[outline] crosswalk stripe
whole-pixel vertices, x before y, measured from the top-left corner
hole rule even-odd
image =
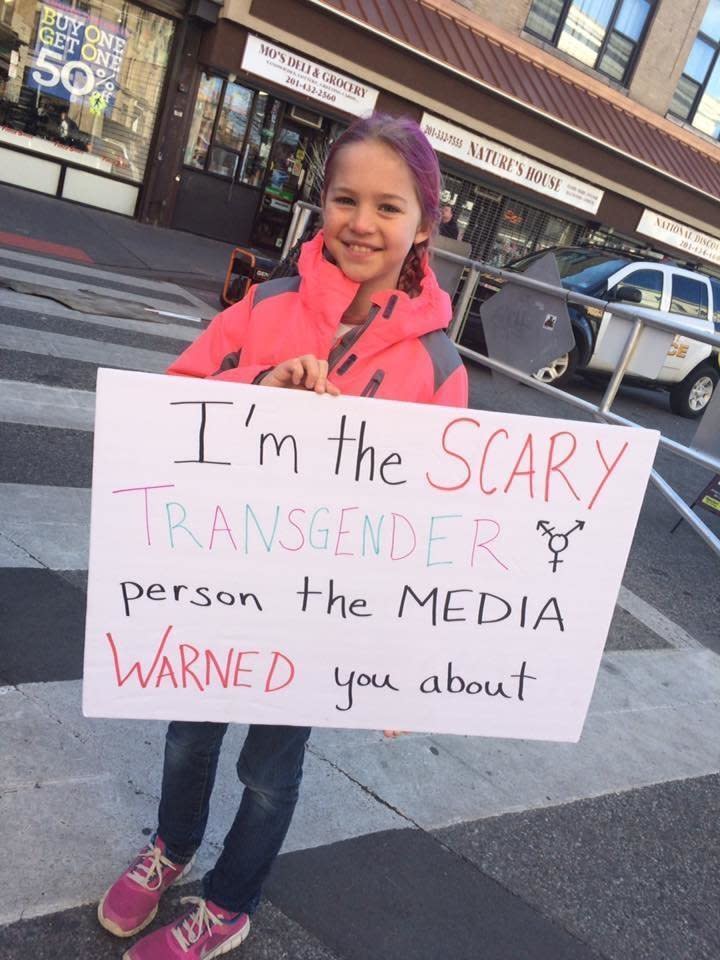
[[[70,319],[90,325],[140,333],[151,337],[155,336],[190,342],[198,337],[198,328],[195,322],[189,326],[149,316],[144,320],[116,317],[108,317],[97,314],[81,313],[55,301],[43,299],[41,304],[35,296],[4,290],[2,297],[2,306],[13,311],[63,319]]]
[[[18,484],[0,484],[0,512],[3,535],[8,556],[21,551],[36,563],[28,564],[3,562],[3,548],[0,540],[0,563],[4,566],[33,566],[40,564],[52,570],[87,570],[89,546],[90,489]]]
[[[689,634],[680,626],[671,620],[651,605],[622,585],[617,603],[624,609],[660,637],[667,641],[673,647],[679,649],[704,649],[702,644]]]
[[[0,569],[5,568],[19,569],[26,568],[45,568],[42,563],[27,552],[27,550],[18,544],[8,535],[7,531],[0,531]]]
[[[50,287],[54,291],[72,291],[88,292],[105,296],[111,295],[119,301],[154,307],[160,310],[188,313],[192,309],[192,305],[146,293],[135,293],[128,290],[110,289],[105,285],[92,282],[92,277],[86,278],[80,283],[57,276],[48,277],[32,272],[0,264],[0,278],[10,281],[17,281],[27,284],[38,284],[41,290]],[[203,303],[202,308],[205,313],[209,310],[208,305]]]
[[[49,386],[18,381],[0,380],[0,394],[3,399],[0,408],[0,421],[4,422],[91,431],[94,426],[95,395],[91,392],[69,388]]]
[[[170,363],[176,358],[176,354],[167,354],[146,349],[119,345],[4,324],[0,324],[0,348],[53,357],[74,360],[126,369],[160,373],[165,371]]]
[[[41,278],[47,275],[48,269],[69,277],[92,278],[96,281],[106,281],[102,288],[107,292],[114,285],[131,286],[140,290],[157,291],[165,291],[174,295],[182,302],[206,308],[207,304],[186,289],[170,282],[148,279],[113,271],[108,271],[92,266],[80,266],[63,261],[6,249],[0,250],[0,276],[5,275],[4,270],[10,268],[3,265],[3,261],[18,263],[21,267],[39,267],[39,271],[23,270],[34,277]]]

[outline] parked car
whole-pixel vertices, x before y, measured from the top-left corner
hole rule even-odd
[[[506,269],[522,273],[533,263],[550,252],[555,255],[563,287],[597,298],[636,306],[637,314],[680,319],[703,331],[720,331],[720,280],[664,261],[644,260],[627,253],[589,246],[555,248],[538,252],[507,265]],[[624,380],[630,383],[669,390],[671,408],[675,413],[690,418],[699,417],[709,402],[720,377],[718,351],[703,343],[677,334],[667,349],[667,334],[645,327]],[[568,304],[575,340],[575,348],[533,374],[537,379],[560,386],[566,383],[576,371],[601,376],[610,375],[618,363],[629,329],[629,322],[600,308]],[[486,352],[480,309],[483,302],[499,290],[503,282],[481,275],[461,340],[462,344],[481,353]]]

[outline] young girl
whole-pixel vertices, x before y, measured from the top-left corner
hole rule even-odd
[[[375,115],[355,122],[334,144],[327,159],[323,200],[323,230],[302,248],[298,263],[299,275],[272,280],[253,288],[244,300],[220,314],[170,368],[168,373],[332,394],[346,394],[465,407],[468,399],[466,370],[444,331],[451,318],[451,306],[428,264],[428,246],[438,220],[440,177],[436,155],[417,125],[406,119]],[[309,728],[251,725],[236,767],[246,789],[216,865],[203,879],[203,898],[187,898],[190,906],[179,919],[143,938],[124,954],[124,960],[209,960],[234,948],[245,939],[266,877],[284,841],[297,800]],[[171,722],[167,733],[157,834],[108,891],[97,908],[101,925],[118,936],[130,937],[153,921],[162,893],[189,870],[204,833],[220,748],[227,723]]]

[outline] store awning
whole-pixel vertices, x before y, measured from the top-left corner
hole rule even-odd
[[[697,148],[668,129],[671,123],[659,117],[657,124],[648,117],[649,111],[613,101],[613,90],[605,96],[597,91],[600,82],[584,79],[578,70],[560,63],[557,71],[540,61],[547,56],[525,41],[507,36],[514,46],[502,41],[499,30],[484,34],[478,25],[464,21],[444,4],[442,9],[418,0],[312,0],[317,4],[350,18],[363,27],[414,50],[437,63],[448,66],[477,82],[585,135],[720,200],[720,149],[708,144]]]

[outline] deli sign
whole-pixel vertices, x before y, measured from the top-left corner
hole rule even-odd
[[[253,35],[248,35],[242,65],[244,70],[308,97],[322,102],[342,111],[358,116],[365,115],[373,110],[380,91],[357,80],[278,45]]]
[[[477,168],[530,190],[555,199],[567,205],[592,214],[597,212],[603,197],[603,191],[583,181],[567,175],[563,172],[478,134],[473,133],[425,112],[421,121],[422,129],[436,150]]]

